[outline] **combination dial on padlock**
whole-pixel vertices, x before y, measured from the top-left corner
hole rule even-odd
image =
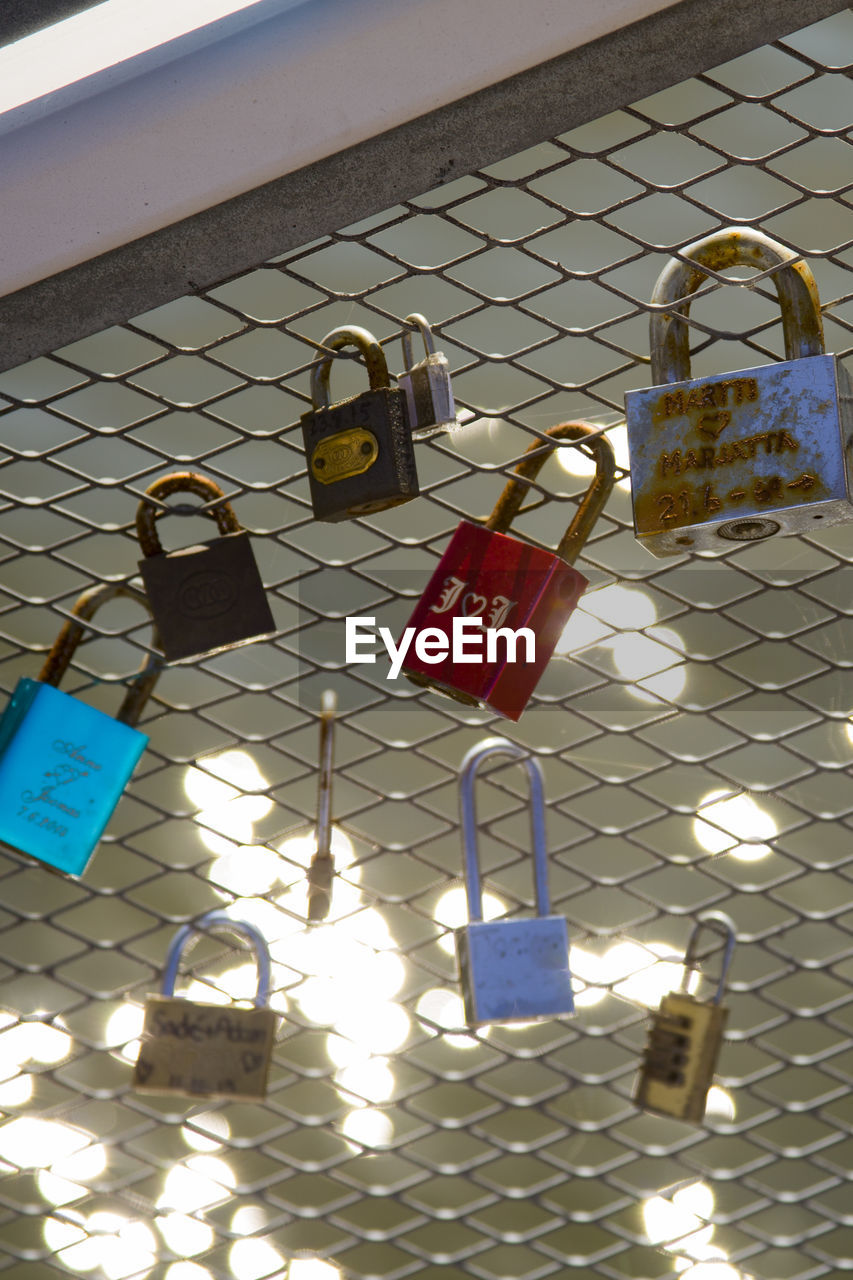
[[[728,1010],[721,1004],[735,943],[735,925],[723,912],[709,911],[700,916],[690,936],[685,956],[682,989],[664,996],[658,1011],[653,1013],[634,1101],[645,1110],[697,1123],[702,1121],[720,1050]],[[724,952],[719,982],[712,1000],[700,1000],[687,990],[688,975],[698,967],[698,941],[703,928],[717,931],[724,938]]]

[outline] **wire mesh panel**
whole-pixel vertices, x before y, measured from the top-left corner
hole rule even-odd
[[[806,256],[819,284],[828,351],[850,354],[851,266],[849,12],[314,243],[1,376],[3,688],[33,675],[77,596],[93,583],[136,578],[135,508],[152,479],[189,466],[220,482],[252,538],[277,625],[275,638],[164,671],[140,724],[151,741],[83,880],[64,878],[9,851],[0,860],[2,1019],[0,1026],[0,1271],[11,1280],[78,1274],[172,1280],[527,1278],[568,1273],[622,1280],[809,1280],[851,1270],[851,995],[851,526],[697,556],[655,561],[632,537],[622,393],[648,384],[648,298],[668,254],[727,223],[756,226]],[[381,644],[372,663],[346,661],[345,618],[359,615],[397,635],[460,517],[485,517],[525,448],[553,424],[582,417],[607,432],[617,454],[619,482],[578,563],[591,581],[518,725],[392,679]],[[552,908],[569,920],[575,1017],[468,1029],[459,992],[451,931],[465,920],[456,772],[466,750],[497,732],[528,748],[544,767]],[[318,345],[334,326],[360,324],[382,339],[392,369],[400,369],[400,323],[412,310],[427,314],[449,359],[464,430],[417,443],[421,499],[344,525],[312,520],[299,426]],[[259,927],[270,942],[279,1031],[264,1103],[142,1095],[130,1087],[146,994],[154,992],[176,926],[216,906]],[[702,1125],[641,1113],[632,1099],[650,1009],[681,981],[684,948],[698,912],[722,909],[737,925],[725,1047]],[[773,282],[739,271],[692,306],[693,370],[698,375],[765,364],[783,355]],[[511,762],[486,773],[477,791],[486,917],[530,913],[534,904],[525,777]],[[152,645],[150,626],[130,601],[115,599],[79,648],[62,687],[114,715],[126,680]],[[319,713],[326,688],[338,694],[332,847],[337,870],[328,922],[307,925],[306,868],[314,850]],[[540,473],[516,528],[531,541],[556,546],[593,474],[585,448],[563,441]],[[218,935],[190,950],[179,992],[222,1005],[254,993],[252,956]],[[164,545],[180,548],[214,536],[213,525],[189,503],[161,522]],[[336,361],[332,399],[367,386],[359,360]]]

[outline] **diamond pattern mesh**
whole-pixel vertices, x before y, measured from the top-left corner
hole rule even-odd
[[[632,537],[621,396],[648,381],[647,299],[668,253],[732,220],[757,226],[806,254],[820,286],[828,351],[851,351],[850,85],[839,56],[851,46],[848,12],[228,280],[2,375],[2,685],[33,674],[77,595],[92,583],[133,577],[135,503],[151,479],[189,463],[221,483],[250,531],[279,629],[276,639],[165,672],[142,721],[151,743],[83,882],[65,880],[8,852],[0,858],[0,1159],[0,1270],[6,1280],[79,1275],[160,1280],[531,1279],[568,1273],[619,1280],[806,1280],[841,1277],[853,1267],[851,994],[851,526],[690,559],[654,562]],[[578,564],[592,582],[517,727],[386,678],[387,661],[343,669],[344,614],[402,624],[459,517],[486,515],[511,468],[538,431],[577,416],[609,429],[621,479]],[[552,902],[570,923],[577,1017],[469,1032],[463,1024],[450,932],[464,917],[455,778],[465,750],[497,731],[535,751],[545,770]],[[450,362],[466,431],[418,444],[421,500],[342,527],[312,521],[298,420],[308,403],[308,371],[324,333],[347,322],[376,332],[398,370],[400,320],[414,309],[430,317]],[[142,1012],[177,924],[217,905],[258,924],[270,938],[279,1033],[266,1103],[201,1103],[135,1094],[129,1086]],[[726,1042],[703,1126],[638,1113],[631,1096],[649,1008],[674,985],[695,913],[714,906],[737,923]],[[533,900],[523,773],[510,763],[489,773],[478,788],[486,914],[529,912]],[[782,356],[772,285],[720,287],[693,307],[694,371],[738,369]],[[324,688],[339,695],[334,806],[337,877],[330,923],[307,929],[305,868],[312,852],[319,707]],[[64,687],[112,710],[151,637],[133,603],[115,600],[78,652]],[[568,443],[545,466],[518,526],[528,538],[553,546],[590,479],[590,459]],[[206,937],[190,954],[185,992],[212,1001],[249,996],[255,978],[248,954]],[[162,524],[168,546],[212,536],[210,523],[184,511]],[[334,366],[333,392],[348,395],[365,384],[356,360]]]

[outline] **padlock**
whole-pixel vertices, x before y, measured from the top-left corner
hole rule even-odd
[[[416,326],[420,332],[427,356],[418,363],[414,363],[411,331],[407,329],[401,334],[405,371],[397,376],[397,383],[405,391],[412,438],[423,439],[444,431],[454,431],[457,427],[456,412],[447,359],[443,353],[436,351],[432,331],[427,321],[422,315],[416,313],[406,317],[404,324]]]
[[[331,818],[332,802],[334,726],[337,699],[333,690],[327,690],[322,694],[320,725],[319,769],[316,837],[316,847],[309,866],[308,877],[308,920],[313,923],[325,920],[328,916],[331,903],[332,884],[334,865],[331,849],[332,823]]]
[[[269,1007],[270,959],[266,941],[258,929],[249,922],[231,918],[224,911],[212,910],[177,931],[168,949],[160,994],[146,997],[141,1041],[133,1078],[133,1087],[140,1092],[154,1094],[177,1094],[195,1097],[237,1099],[261,1099],[266,1096],[267,1080],[277,1024],[277,1014]],[[186,945],[200,930],[226,928],[246,937],[256,958],[258,981],[253,1008],[200,1002],[173,996],[177,972]]]
[[[721,1004],[735,943],[735,925],[723,912],[709,911],[699,916],[689,939],[684,962],[685,967],[681,990],[665,995],[649,1026],[646,1050],[641,1067],[635,1101],[645,1110],[697,1123],[702,1121],[720,1050],[728,1010]],[[697,955],[698,941],[703,925],[722,934],[725,940],[721,974],[714,997],[709,1001],[700,1000],[687,991],[688,972],[698,968]]]
[[[454,931],[466,1022],[470,1027],[492,1022],[525,1021],[574,1013],[569,959],[568,923],[564,917],[550,914],[545,826],[544,786],[540,764],[516,744],[501,738],[489,738],[475,745],[463,758],[460,777],[460,804],[469,923]],[[534,881],[537,917],[484,921],[478,854],[474,786],[478,770],[487,759],[497,755],[509,755],[523,764],[529,779]]]
[[[484,525],[461,521],[406,626],[412,630],[402,669],[411,681],[470,705],[483,706],[510,720],[519,719],[588,581],[572,567],[612,489],[615,472],[613,449],[600,428],[578,422],[556,425],[531,444]],[[595,476],[555,554],[505,533],[529,490],[522,481],[532,481],[552,452],[557,439],[585,440],[595,459]],[[473,653],[472,644],[482,651],[479,660]],[[486,630],[476,631],[478,617]],[[475,630],[465,632],[468,618]]]
[[[391,387],[386,359],[380,344],[363,328],[353,326],[335,329],[322,340],[322,346],[336,352],[347,346],[356,346],[365,359],[370,389],[330,406],[329,381],[333,357],[330,353],[313,366],[311,377],[312,408],[301,417],[313,514],[318,521],[335,522],[384,510],[416,498],[419,488],[405,393],[400,387]]]
[[[625,398],[636,538],[657,557],[706,550],[723,551],[729,544],[808,532],[852,520],[851,489],[853,482],[853,383],[836,356],[825,354],[819,298],[811,270],[789,249],[754,230],[730,227],[687,246],[679,259],[671,259],[656,283],[652,301],[657,308],[650,320],[651,388],[627,392]],[[709,273],[742,264],[770,271],[781,305],[786,361],[695,379],[691,378],[687,319],[693,294]]]
[[[159,511],[152,502],[144,500],[138,506],[136,520],[137,536],[145,557],[138,565],[158,626],[163,653],[168,662],[178,662],[214,654],[269,637],[276,630],[247,532],[242,528],[218,484],[194,472],[180,472],[164,476],[150,485],[145,494],[158,502],[175,492],[190,492],[217,506],[209,511],[186,507],[190,513],[208,515],[215,520],[221,536],[211,541],[164,553],[154,522],[169,511]]]
[[[160,658],[149,657],[127,691],[116,719],[57,688],[82,637],[85,623],[106,602],[121,595],[137,602],[150,613],[145,596],[127,585],[110,583],[85,591],[73,606],[69,620],[62,627],[37,679],[20,678],[0,721],[0,841],[68,875],[82,875],[149,739],[134,727],[160,675]]]

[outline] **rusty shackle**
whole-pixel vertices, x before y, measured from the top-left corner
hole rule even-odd
[[[322,340],[322,346],[337,352],[348,345],[358,347],[365,361],[371,391],[390,387],[390,378],[385,355],[380,344],[366,329],[356,326],[336,328]],[[311,369],[311,396],[314,409],[327,408],[330,403],[330,373],[334,356],[328,353]]]
[[[595,474],[556,550],[556,556],[572,565],[581,551],[612,490],[615,479],[615,459],[611,443],[598,427],[582,421],[557,424],[543,433],[553,442],[562,439],[585,440],[594,456]],[[530,487],[522,481],[535,479],[544,464],[555,450],[555,445],[536,438],[530,445],[508,481],[485,525],[491,531],[505,533],[520,510]]]
[[[225,500],[223,491],[216,482],[197,473],[187,471],[172,473],[155,481],[144,492],[157,500],[162,500],[176,492],[190,492],[208,501],[220,504],[208,511],[202,510],[198,513],[214,519],[221,534],[241,532],[242,528],[230,504]],[[153,504],[143,500],[138,505],[136,516],[136,530],[139,543],[145,557],[149,557],[162,554],[162,548],[155,522],[170,512],[158,510]]]
[[[119,597],[126,597],[141,605],[151,618],[153,628],[152,645],[158,646],[157,630],[147,597],[141,592],[125,583],[107,583],[84,591],[72,607],[72,616],[64,623],[47,656],[38,678],[43,683],[57,687],[65,674],[85,631],[84,623],[91,620],[95,613],[110,600]],[[159,677],[162,667],[162,659],[150,653],[146,658],[138,674],[128,687],[116,719],[132,727],[136,725]]]
[[[790,249],[755,230],[730,227],[698,240],[681,250],[682,258],[671,258],[657,280],[651,301],[658,306],[671,305],[673,310],[653,312],[650,319],[651,384],[655,386],[686,381],[691,377],[687,318],[690,308],[689,295],[695,292],[707,277],[706,269],[721,271],[732,266],[747,265],[762,271],[771,271],[781,310],[786,359],[791,360],[825,354],[825,347],[818,291],[811,269]]]

